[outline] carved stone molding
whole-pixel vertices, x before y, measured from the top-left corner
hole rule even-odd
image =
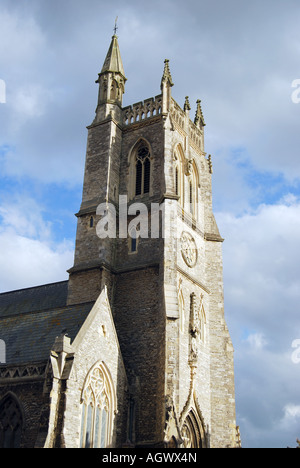
[[[198,256],[197,248],[196,243],[192,235],[187,232],[184,231],[181,236],[180,242],[181,246],[181,251],[183,259],[187,265],[191,268],[192,268],[196,265]]]
[[[35,379],[44,378],[46,374],[47,366],[47,361],[42,363],[33,364],[29,365],[7,366],[0,366],[0,383],[2,381],[6,382],[9,380],[31,379]]]

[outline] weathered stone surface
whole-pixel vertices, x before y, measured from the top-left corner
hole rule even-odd
[[[204,151],[204,119],[199,100],[194,123],[190,118],[190,105],[187,97],[183,110],[171,96],[172,78],[167,60],[161,84],[161,94],[123,109],[121,105],[126,78],[120,61],[117,41],[115,36],[98,81],[100,88],[95,120],[88,128],[88,137],[82,201],[79,211],[74,264],[69,273],[67,306],[80,308],[91,302],[91,310],[72,341],[62,333],[50,349],[47,370],[28,382],[14,368],[0,372],[0,418],[1,414],[1,398],[13,391],[24,411],[26,425],[21,446],[79,447],[87,420],[84,407],[90,375],[94,368],[99,375],[98,388],[106,377],[111,409],[107,439],[111,446],[162,447],[236,447],[236,435],[233,349],[224,314],[222,251],[222,240],[212,210],[212,163]],[[147,209],[148,235],[138,239],[133,249],[127,229],[139,212],[133,210],[125,223],[125,236],[121,236],[119,196],[127,197],[126,211],[135,203],[142,203]],[[116,213],[116,237],[101,239],[97,230],[100,219],[99,204],[110,204],[110,211]],[[149,186],[146,190],[144,178],[137,196],[137,153],[142,144],[147,148],[150,163]],[[153,235],[153,204],[164,213],[165,223],[161,225],[158,237]]]

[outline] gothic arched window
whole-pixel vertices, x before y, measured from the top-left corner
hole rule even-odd
[[[105,448],[110,446],[112,441],[113,423],[115,408],[115,396],[114,387],[109,373],[104,363],[97,363],[92,369],[87,376],[82,394],[82,412],[81,421],[80,444],[80,448]]]
[[[197,221],[198,215],[199,191],[200,185],[199,176],[199,172],[195,160],[189,160],[187,166],[188,185],[187,192],[187,204],[186,208]]]
[[[19,405],[16,399],[13,395],[9,394],[0,402],[0,448],[20,448],[23,423],[22,413]]]
[[[116,100],[118,97],[118,85],[116,81],[114,80],[113,80],[111,85],[111,89],[110,98],[112,100]]]
[[[175,193],[178,197],[178,200],[181,206],[183,206],[184,200],[184,179],[183,175],[184,173],[183,168],[183,164],[184,158],[183,151],[181,147],[181,145],[178,145],[175,150],[173,158],[174,162],[174,176],[175,178],[174,183]]]
[[[150,172],[151,168],[150,153],[148,146],[144,143],[141,143],[138,148],[136,154],[136,167],[135,194],[136,196],[150,193]]]
[[[190,410],[183,424],[181,431],[183,443],[184,448],[203,448],[206,446],[205,433],[203,422],[198,419],[195,414],[193,410]]]

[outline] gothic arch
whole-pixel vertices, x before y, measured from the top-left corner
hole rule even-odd
[[[110,98],[112,100],[117,100],[119,96],[119,87],[117,81],[113,79],[111,83]]]
[[[190,409],[182,425],[181,430],[181,436],[183,443],[184,448],[206,448],[205,438],[205,434],[204,429],[201,422],[198,417],[194,409]]]
[[[191,384],[191,389],[189,397],[180,417],[180,422],[181,438],[182,438],[184,447],[189,448],[208,448],[208,439],[203,416],[198,403],[195,393],[193,389],[193,381]]]
[[[104,362],[99,361],[92,367],[86,376],[81,395],[81,418],[80,441],[80,448],[103,448],[110,447],[112,443],[114,419],[116,408],[116,393],[114,384],[109,370]]]
[[[184,206],[184,186],[185,188],[184,179],[184,173],[185,161],[184,152],[182,147],[180,143],[177,143],[174,148],[173,156],[174,164],[174,189],[175,193],[179,198],[179,202],[182,207]]]
[[[188,211],[192,214],[194,218],[198,219],[198,211],[199,197],[200,179],[198,166],[194,158],[188,161],[187,166],[188,193],[188,207],[189,207]]]
[[[129,199],[133,199],[137,196],[142,196],[147,194],[151,195],[152,189],[152,180],[153,158],[151,146],[149,142],[144,138],[139,138],[133,146],[130,151],[128,156],[129,172],[129,178],[128,189]]]
[[[8,392],[2,399],[0,402],[0,448],[20,448],[22,435],[24,427],[24,415],[22,407],[18,399],[14,393]]]

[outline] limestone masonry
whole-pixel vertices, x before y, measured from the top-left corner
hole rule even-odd
[[[114,34],[98,80],[99,93],[95,119],[88,128],[87,147],[82,202],[76,215],[78,220],[74,264],[70,269],[68,281],[8,293],[0,294],[0,338],[6,345],[6,363],[0,365],[0,447],[87,448],[91,447],[212,448],[240,447],[239,431],[236,425],[233,354],[233,347],[224,317],[222,254],[222,240],[212,210],[212,162],[204,148],[204,118],[199,100],[193,122],[190,117],[190,105],[187,97],[182,109],[170,95],[173,83],[168,60],[165,61],[159,95],[123,108],[122,103],[126,80],[117,38]],[[114,223],[115,236],[101,238],[100,229],[104,214]],[[119,222],[123,208],[127,213],[125,231]],[[159,236],[150,235],[155,221]],[[128,200],[122,208],[119,200]],[[154,222],[153,206],[158,216]],[[98,205],[108,208],[101,212]]]

